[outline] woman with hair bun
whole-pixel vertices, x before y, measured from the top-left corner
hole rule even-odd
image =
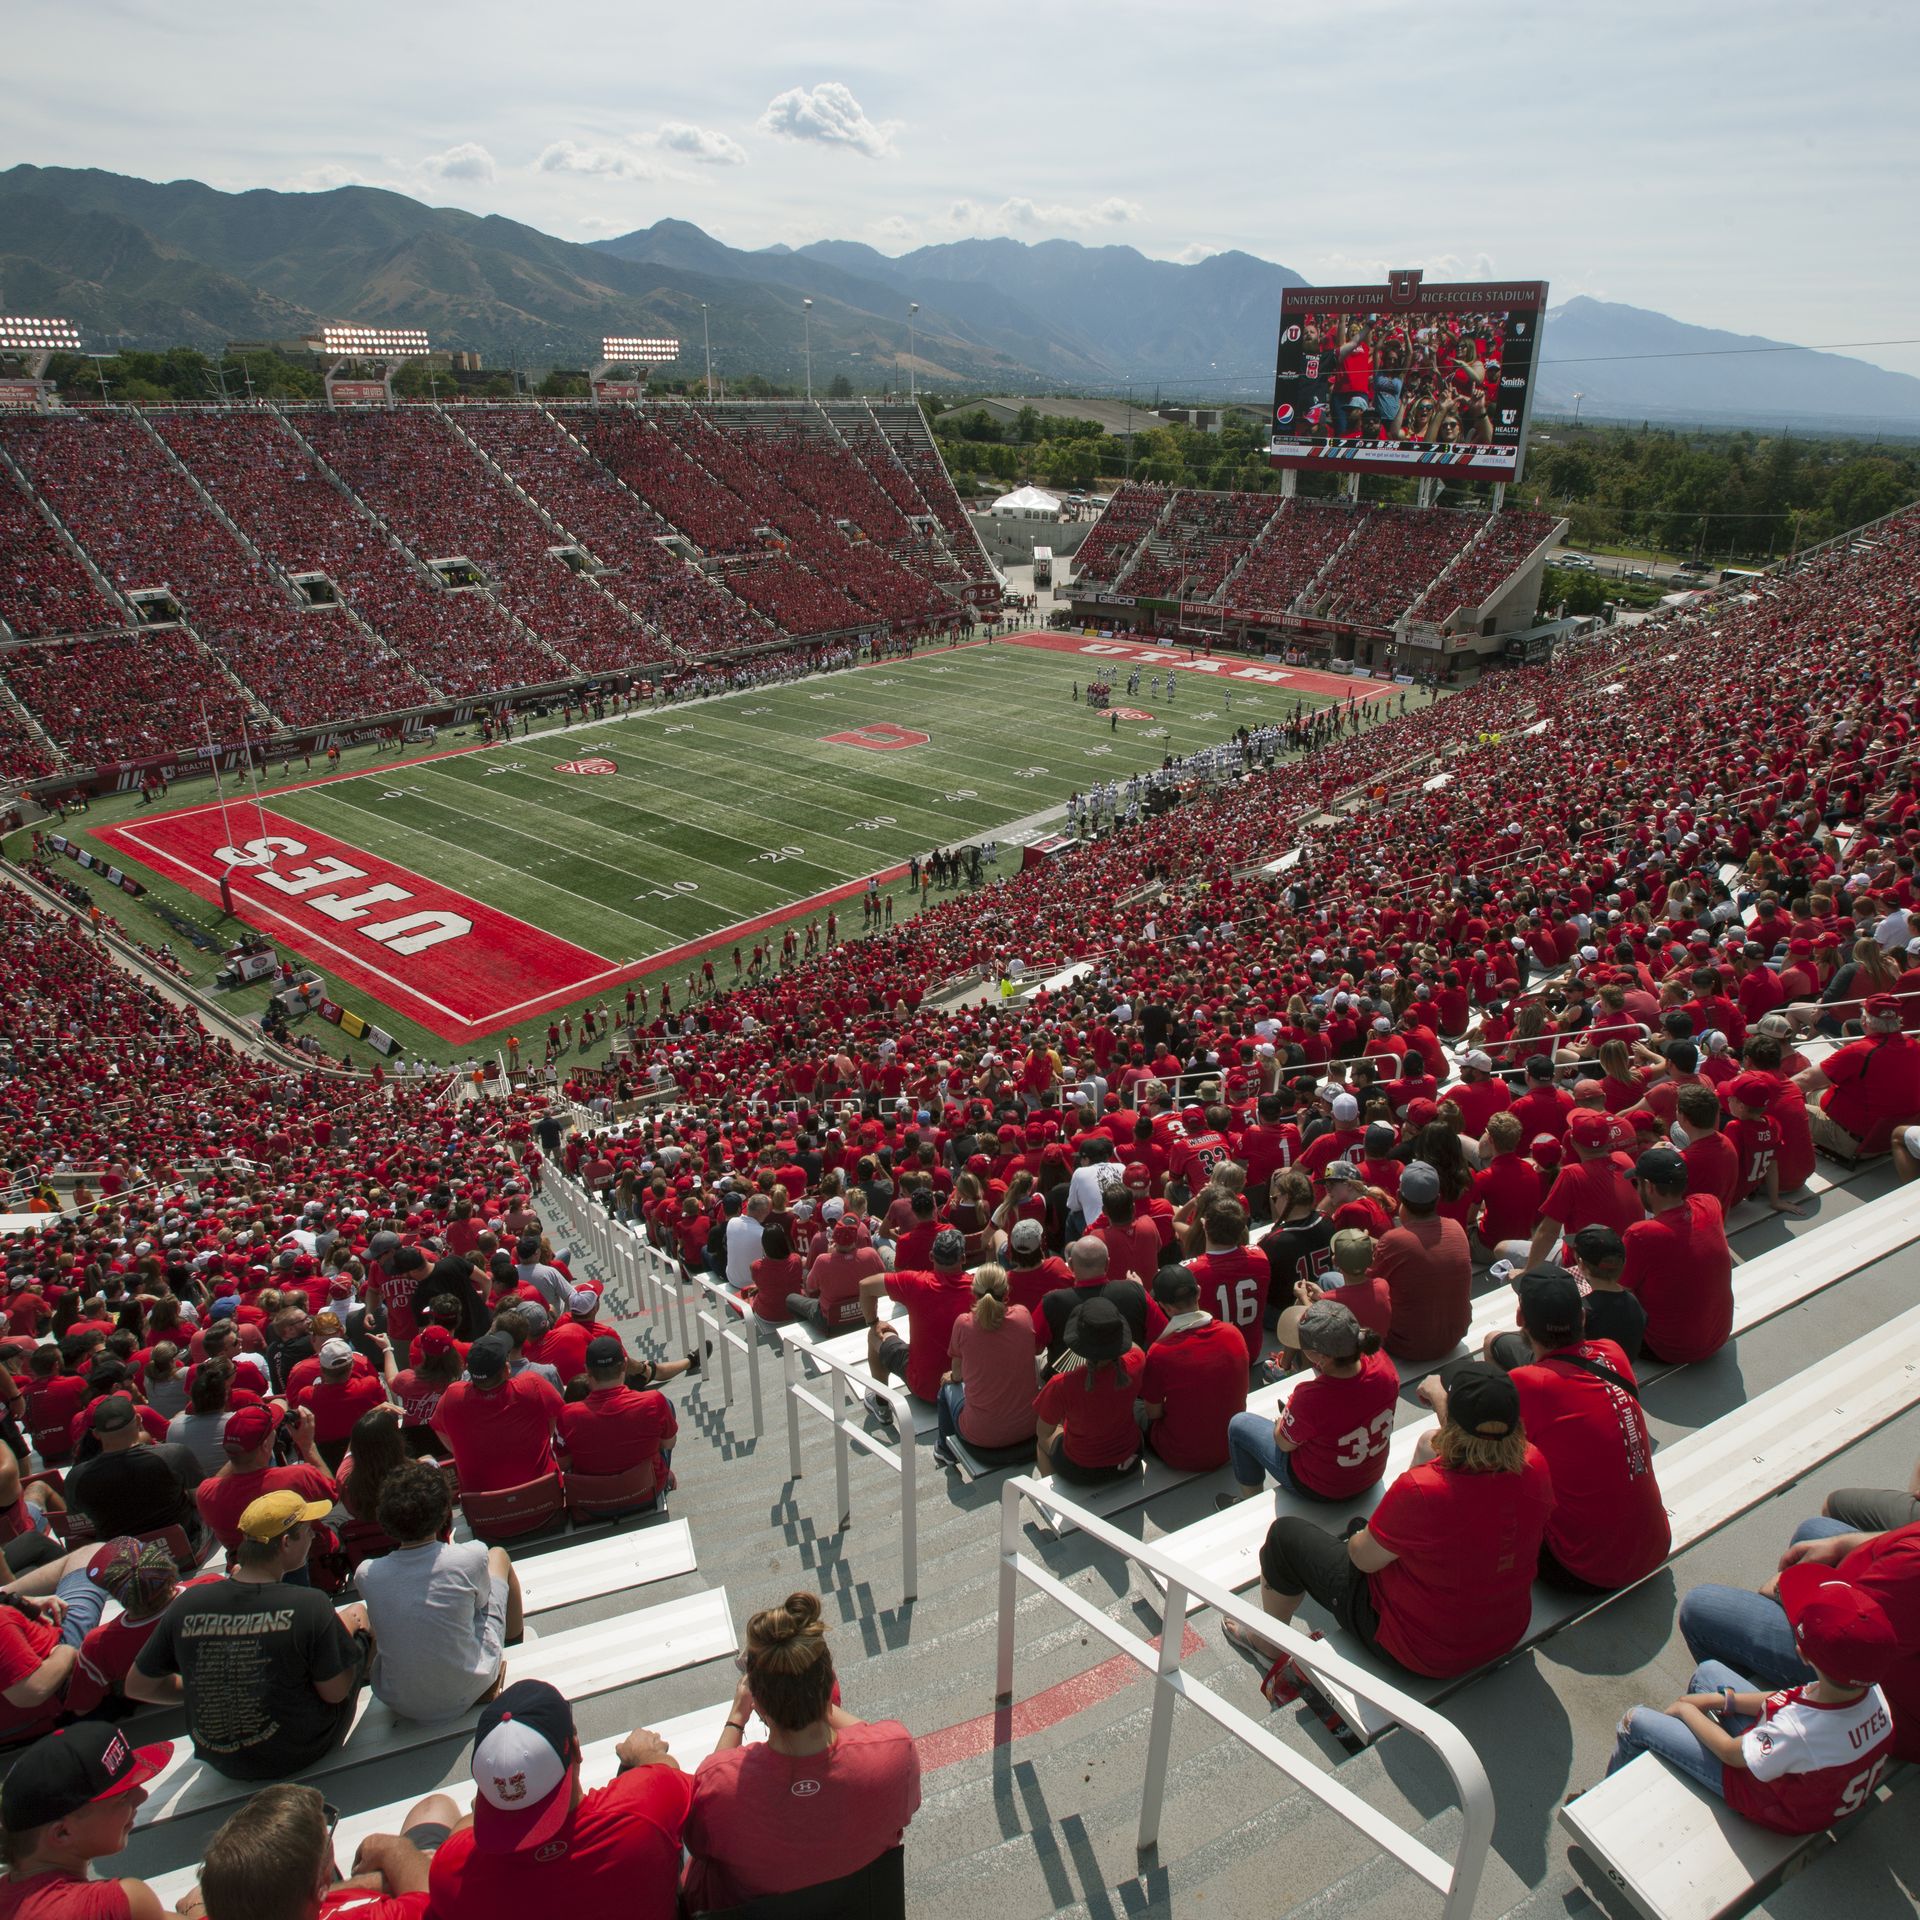
[[[748,1621],[740,1684],[717,1748],[697,1769],[684,1840],[690,1854],[685,1890],[691,1912],[713,1911],[771,1895],[824,1886],[860,1873],[899,1844],[920,1800],[920,1766],[912,1738],[899,1722],[862,1723],[841,1708],[818,1594],[796,1591],[780,1605],[758,1612]],[[746,1742],[747,1724],[756,1714],[766,1729],[765,1741]]]

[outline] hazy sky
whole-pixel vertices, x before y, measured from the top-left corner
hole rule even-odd
[[[1054,4],[781,5],[715,0],[704,6],[345,0],[321,9],[209,0],[7,0],[8,70],[0,159],[289,190],[368,182],[585,240],[680,216],[741,247],[846,237],[893,251],[976,233],[1124,244],[1173,260],[1239,247],[1326,283],[1412,264],[1440,274],[1548,278],[1556,301],[1579,292],[1660,310],[1687,321],[1825,346],[1920,336],[1920,149],[1913,95],[1920,64],[1920,7],[1911,0],[1572,0],[1444,6],[1437,0],[1054,0]],[[1856,347],[1859,357],[1920,375],[1920,344]]]

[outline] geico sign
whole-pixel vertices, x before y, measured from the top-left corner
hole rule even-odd
[[[275,870],[280,858],[297,861],[309,851],[305,842],[281,835],[265,835],[216,849],[214,857],[224,865],[250,869],[259,883],[294,899],[335,923],[356,924],[355,931],[398,954],[411,955],[472,932],[471,919],[447,910],[422,910],[397,917],[366,921],[375,908],[404,903],[415,897],[409,889],[384,881],[351,893],[325,891],[370,878],[366,870],[333,856],[320,856],[311,864]]]

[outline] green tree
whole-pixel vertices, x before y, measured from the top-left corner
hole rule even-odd
[[[830,399],[850,399],[854,393],[850,379],[844,374],[836,374],[831,381],[828,390]]]

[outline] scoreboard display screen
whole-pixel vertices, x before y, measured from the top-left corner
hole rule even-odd
[[[1522,469],[1533,372],[1538,363],[1547,289],[1544,282],[1424,285],[1419,272],[1395,273],[1384,286],[1289,289],[1283,294],[1270,448],[1271,464],[1286,468],[1517,480]]]

